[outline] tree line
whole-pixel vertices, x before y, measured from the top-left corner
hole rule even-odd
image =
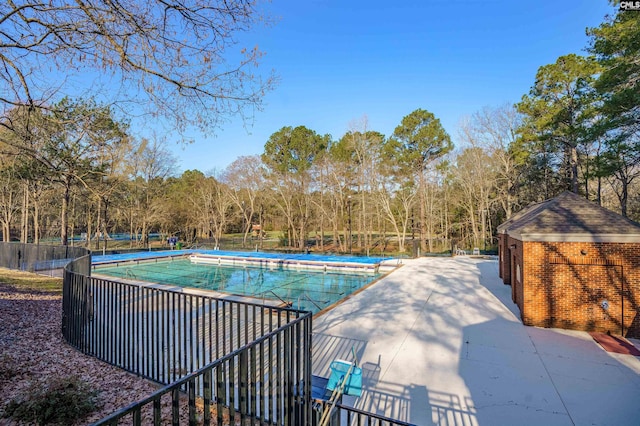
[[[435,115],[424,108],[408,113],[389,136],[370,128],[366,116],[354,122],[338,140],[303,126],[284,126],[269,137],[261,155],[240,157],[224,170],[208,174],[191,169],[176,177],[171,170],[175,160],[161,141],[132,138],[128,123],[117,115],[114,106],[69,97],[37,109],[28,103],[15,103],[3,113],[0,131],[0,223],[4,240],[39,241],[44,237],[57,236],[64,245],[76,233],[85,233],[89,244],[98,244],[97,236],[123,232],[136,236],[135,246],[148,247],[150,234],[179,235],[187,244],[207,240],[218,246],[226,233],[241,233],[245,242],[255,229],[277,231],[282,247],[350,252],[405,251],[419,247],[424,252],[439,252],[457,247],[492,247],[496,226],[531,203],[541,201],[569,189],[633,219],[640,218],[637,177],[640,172],[640,86],[640,14],[621,11],[588,31],[590,42],[585,55],[569,54],[539,68],[529,93],[517,103],[483,108],[461,122],[457,130],[458,147]]]

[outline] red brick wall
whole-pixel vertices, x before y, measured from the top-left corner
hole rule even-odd
[[[608,243],[528,242],[523,243],[509,238],[508,245],[517,244],[515,252],[516,262],[522,264],[522,280],[512,284],[514,300],[520,308],[524,324],[545,327],[553,327],[610,332],[618,335],[622,333],[630,337],[640,337],[640,244]],[[602,304],[606,299],[609,309],[603,309]]]

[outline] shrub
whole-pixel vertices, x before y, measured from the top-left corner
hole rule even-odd
[[[15,362],[13,358],[7,355],[2,355],[0,358],[0,382],[7,381],[11,380],[14,376],[18,375],[18,371],[15,366]]]
[[[76,377],[63,377],[53,379],[43,386],[39,383],[34,383],[24,394],[9,402],[4,408],[4,417],[11,417],[15,420],[42,425],[47,424],[71,424],[81,419],[91,412],[96,409],[96,401],[97,391],[93,390],[87,383]]]

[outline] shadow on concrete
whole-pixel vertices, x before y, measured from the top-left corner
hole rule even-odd
[[[586,333],[559,329],[547,329],[525,326],[519,321],[506,322],[503,318],[497,317],[490,320],[465,326],[462,335],[463,350],[460,355],[459,373],[470,393],[469,410],[473,411],[478,425],[512,424],[551,425],[576,424],[594,424],[637,425],[640,413],[637,397],[640,386],[640,361],[631,355],[612,355],[602,350]],[[490,292],[519,319],[519,310],[510,299],[509,287],[501,285],[493,264],[477,263],[481,275],[480,284]]]
[[[400,420],[413,422],[422,426],[440,425],[472,426],[478,424],[475,413],[472,409],[464,408],[472,405],[464,397],[446,392],[430,389],[421,384],[411,383],[405,385],[383,381],[377,381],[375,389],[365,389],[363,396],[351,404],[360,409]],[[414,419],[420,419],[419,423]]]
[[[511,286],[503,284],[501,280],[498,277],[498,265],[497,261],[489,261],[485,262],[478,262],[477,267],[480,273],[479,282],[500,301],[504,306],[506,308],[513,313],[516,318],[521,322],[521,313],[519,307],[513,302],[511,294]]]
[[[330,365],[332,361],[340,359],[352,362],[354,357],[354,352],[358,360],[362,359],[367,343],[363,340],[320,333],[312,333],[312,374],[323,377],[329,377],[330,373]],[[365,371],[363,367],[363,383]]]

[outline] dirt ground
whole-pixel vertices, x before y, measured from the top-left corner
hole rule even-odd
[[[76,377],[88,383],[97,392],[97,410],[89,414],[77,424],[89,424],[158,390],[157,385],[89,356],[83,354],[66,343],[61,333],[62,315],[62,295],[54,293],[20,289],[0,282],[0,425],[13,425],[18,423],[3,417],[5,405],[10,401],[23,396],[28,389],[34,386],[42,386],[56,377]],[[169,410],[169,401],[165,404]]]

